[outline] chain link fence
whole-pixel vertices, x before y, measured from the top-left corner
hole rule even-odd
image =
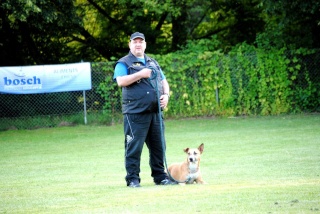
[[[62,92],[56,93],[34,94],[0,94],[0,130],[19,129],[33,129],[43,127],[70,126],[78,124],[103,125],[109,125],[122,122],[121,103],[121,89],[112,81],[113,71],[113,62],[96,62],[91,63],[92,71],[92,89],[88,91]],[[301,73],[297,78],[295,82],[301,86],[301,88],[309,87],[311,82],[314,88],[315,99],[319,99],[320,83],[320,68],[319,64],[320,54],[313,54],[300,58],[304,61],[305,69],[308,73],[308,78],[305,78],[305,74]],[[194,83],[199,82],[196,70],[190,70],[190,73],[184,73],[188,77],[192,76],[192,81],[188,83],[184,87],[192,89]],[[239,84],[234,72],[231,71],[232,87],[236,87]],[[177,100],[183,99],[185,95],[181,93],[174,96],[170,102],[173,103]],[[218,90],[215,90],[214,96],[217,103],[221,98]],[[319,106],[311,106],[310,109],[304,109],[311,111],[320,111]],[[172,85],[176,85],[183,84],[178,80],[171,80],[177,82],[168,82]],[[304,99],[305,94],[301,94],[301,99]],[[178,115],[175,115],[183,117],[186,115]],[[317,100],[316,105],[320,103]],[[209,116],[207,114],[201,116]]]
[[[43,127],[70,126],[78,124],[111,124],[115,118],[108,115],[103,115],[103,107],[105,104],[105,100],[99,93],[98,89],[101,82],[105,81],[106,78],[112,76],[112,63],[91,63],[92,70],[91,75],[92,85],[92,89],[87,91],[60,92],[54,93],[30,94],[0,94],[0,98],[3,102],[0,102],[0,130],[17,129],[33,129]]]

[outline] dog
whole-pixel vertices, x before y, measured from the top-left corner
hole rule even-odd
[[[187,154],[187,158],[184,162],[171,164],[168,168],[169,173],[173,179],[180,183],[191,184],[195,183],[200,184],[205,184],[207,183],[203,181],[202,176],[200,170],[200,163],[201,155],[203,152],[204,148],[204,144],[203,143],[197,148],[185,148],[183,151]]]

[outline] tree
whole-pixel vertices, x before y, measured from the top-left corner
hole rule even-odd
[[[267,27],[261,39],[265,40],[269,46],[269,44],[280,47],[287,46],[293,48],[297,48],[301,47],[308,48],[320,48],[320,2],[316,0],[305,1],[303,0],[284,0],[280,1],[274,0],[263,0],[262,2],[266,16]]]
[[[75,39],[79,43],[78,47],[81,47],[82,53],[88,52],[87,57],[92,56],[94,51],[90,51],[92,47],[102,56],[107,59],[114,57],[118,58],[128,51],[128,36],[135,31],[143,32],[147,36],[148,52],[157,54],[166,53],[178,50],[184,46],[188,40],[208,38],[215,34],[219,34],[225,46],[231,46],[244,41],[251,43],[255,40],[256,33],[263,30],[264,23],[260,15],[262,10],[258,6],[259,1],[255,0],[229,1],[220,0],[216,1],[204,0],[129,0],[112,1],[110,0],[77,0],[78,11],[84,21],[85,20],[84,28]]]
[[[171,37],[170,32],[165,29],[171,29],[167,19],[168,14],[177,14],[180,9],[171,7],[171,0],[163,0],[160,5],[155,1],[134,0],[130,1],[126,0],[115,1],[111,0],[78,0],[76,5],[78,9],[78,12],[85,23],[84,28],[75,39],[79,44],[79,47],[87,48],[88,47],[94,47],[100,55],[107,59],[113,57],[119,57],[128,51],[128,43],[130,34],[136,31],[142,32],[146,35],[148,46],[148,51],[152,53],[160,53],[164,50],[168,50]]]
[[[85,61],[101,61],[119,58],[128,52],[129,35],[136,31],[143,32],[146,36],[148,45],[147,52],[154,54],[163,54],[183,49],[189,40],[211,39],[214,34],[220,42],[219,48],[226,52],[239,43],[245,42],[252,45],[258,36],[257,44],[277,44],[281,47],[287,44],[292,44],[296,47],[320,47],[319,26],[319,3],[315,0],[307,2],[300,0],[289,1],[263,0],[246,0],[232,1],[218,0],[214,1],[208,0],[74,0],[17,0],[13,1],[3,0],[0,4],[0,21],[2,25],[0,29],[0,65],[15,65],[59,63]]]
[[[2,0],[0,7],[0,20],[2,24],[0,31],[0,65],[4,66],[34,64],[44,64],[70,62],[78,59],[73,58],[72,51],[67,45],[71,40],[68,38],[78,29],[81,24],[80,20],[76,16],[72,0],[47,1],[25,0],[16,0],[16,1]]]

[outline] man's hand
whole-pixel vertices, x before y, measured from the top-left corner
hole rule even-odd
[[[145,78],[150,78],[151,76],[152,70],[148,68],[145,68],[136,73],[139,75],[140,79]]]
[[[160,107],[162,108],[166,108],[168,104],[169,100],[169,96],[166,94],[164,94],[160,96]]]
[[[135,73],[129,75],[121,76],[117,77],[117,82],[118,86],[123,87],[130,85],[133,83],[138,81],[144,78],[150,78],[152,70],[148,68],[145,68]]]

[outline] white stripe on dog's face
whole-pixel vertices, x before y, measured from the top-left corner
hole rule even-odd
[[[188,162],[194,163],[198,161],[200,158],[200,151],[197,149],[187,149],[186,153],[188,154]]]
[[[186,148],[185,147],[184,152],[188,154],[187,161],[190,163],[195,163],[199,161],[200,161],[200,157],[204,149],[204,145],[203,143],[197,148]]]

